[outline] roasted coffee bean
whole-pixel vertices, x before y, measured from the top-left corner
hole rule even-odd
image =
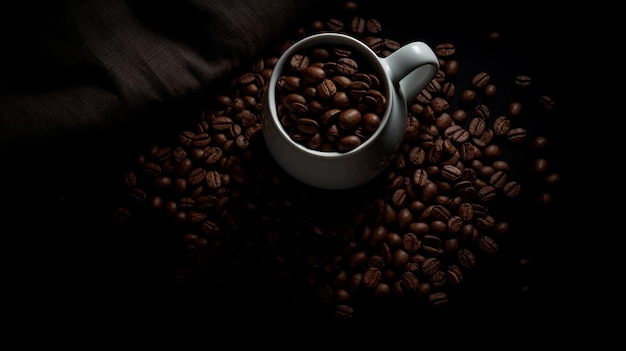
[[[364,97],[369,93],[370,89],[370,87],[368,83],[362,81],[356,80],[355,80],[348,86],[347,90],[350,96],[357,100]]]
[[[505,135],[508,133],[511,127],[511,122],[509,118],[505,116],[499,116],[494,120],[493,125],[493,130],[495,134],[500,136]]]
[[[517,128],[510,129],[507,133],[508,140],[514,143],[519,143],[525,140],[526,140],[527,134],[526,130],[525,129],[521,127],[517,127]]]
[[[475,256],[474,255],[470,250],[466,248],[461,248],[457,253],[457,258],[459,266],[463,268],[464,269],[469,269],[475,266],[476,262]]]
[[[448,78],[452,78],[457,76],[460,68],[460,65],[458,61],[453,59],[449,59],[451,60],[446,61],[444,65],[443,66],[443,70]]]
[[[382,121],[380,117],[375,113],[365,113],[362,118],[362,125],[365,131],[369,133],[374,133],[379,127]]]
[[[213,189],[217,189],[222,186],[222,179],[221,175],[218,171],[212,170],[206,172],[205,177],[205,181],[208,188]]]
[[[443,252],[441,239],[437,236],[428,234],[422,238],[421,245],[421,250],[429,256],[434,257],[438,256]]]
[[[458,109],[454,111],[451,116],[454,121],[459,124],[463,124],[467,120],[469,116],[466,110],[460,109]]]
[[[531,147],[536,150],[538,150],[544,148],[548,143],[548,139],[544,136],[538,136],[534,138],[533,139],[531,143]]]
[[[481,250],[486,253],[490,255],[494,255],[498,252],[499,248],[499,246],[495,240],[489,236],[484,235],[479,238],[479,239],[478,243]]]
[[[514,84],[519,87],[527,87],[531,84],[532,80],[530,76],[524,75],[517,75],[514,80]]]
[[[122,178],[123,184],[127,189],[131,189],[137,186],[137,177],[135,173],[131,170],[127,170],[123,172],[123,176]]]
[[[203,168],[199,167],[192,170],[191,171],[188,176],[188,181],[190,185],[195,186],[201,184],[206,178],[207,171]]]
[[[455,47],[452,43],[440,43],[442,44],[437,44],[435,47],[435,52],[438,57],[446,58],[452,56],[455,52],[456,48]]]
[[[384,41],[382,38],[373,36],[368,36],[363,39],[367,46],[373,51],[379,55],[384,47]]]
[[[491,165],[494,170],[499,171],[504,171],[506,172],[510,170],[510,166],[509,163],[503,160],[495,160]]]
[[[405,233],[402,237],[402,246],[406,252],[411,253],[417,252],[417,251],[420,247],[420,243],[415,233],[409,232]]]
[[[387,38],[386,37],[383,41],[384,47],[388,49],[391,52],[393,52],[397,50],[401,47],[401,44],[397,41],[393,39]]]
[[[503,171],[496,171],[496,172],[492,174],[489,180],[489,183],[497,189],[502,189],[507,182],[508,178],[507,174]]]
[[[444,135],[455,143],[460,144],[464,143],[469,140],[470,136],[471,136],[469,132],[459,125],[453,125],[449,127],[444,131]]]
[[[381,23],[377,20],[373,18],[370,18],[366,20],[366,27],[367,31],[373,34],[375,34],[379,33],[382,29]]]
[[[470,121],[468,128],[468,132],[473,136],[478,136],[482,135],[486,128],[486,119],[478,117],[473,117]]]
[[[342,320],[348,320],[353,318],[354,309],[350,305],[342,304],[337,304],[335,307],[334,311],[334,315],[337,319]]]
[[[375,288],[380,283],[382,278],[382,274],[381,270],[375,267],[370,267],[365,270],[365,271],[363,275],[363,284],[367,287],[371,289]]]
[[[481,72],[477,74],[471,79],[472,86],[475,88],[482,88],[486,86],[490,81],[490,75],[485,72]]]
[[[183,145],[188,146],[192,144],[193,138],[195,134],[194,132],[185,130],[186,131],[182,131],[179,135],[179,140]]]
[[[208,235],[217,235],[221,233],[221,229],[217,223],[211,220],[207,219],[202,222],[201,227],[202,232]]]
[[[397,269],[399,269],[405,267],[407,263],[408,263],[410,258],[409,253],[402,249],[398,249],[393,252],[393,256],[392,260],[393,262],[393,266]]]
[[[341,57],[337,62],[337,72],[344,75],[351,76],[352,76],[357,73],[359,69],[359,65],[358,64],[354,59],[346,57]]]
[[[337,141],[337,147],[339,151],[343,152],[347,152],[352,150],[358,147],[361,143],[361,139],[355,135],[348,135],[341,138]]]
[[[206,212],[200,211],[192,210],[188,212],[186,217],[189,222],[192,223],[200,223],[205,220],[207,216]]]
[[[498,92],[498,87],[494,84],[490,83],[486,85],[485,85],[482,91],[483,92],[483,96],[487,99],[492,99],[496,96]]]
[[[560,174],[556,173],[548,173],[544,178],[544,183],[549,186],[553,186],[559,183],[560,181]]]
[[[149,177],[154,178],[159,177],[162,173],[162,168],[159,164],[152,162],[143,162],[141,166],[143,173],[144,174]]]
[[[211,126],[214,130],[219,131],[224,131],[230,129],[233,124],[233,120],[229,117],[223,116],[219,116],[211,120]]]
[[[543,110],[549,111],[553,110],[556,106],[556,104],[552,97],[545,95],[544,95],[539,98],[539,104]]]
[[[521,186],[518,182],[513,180],[508,182],[504,185],[502,189],[505,196],[510,197],[516,197],[520,194],[521,190]]]
[[[490,109],[487,105],[483,104],[479,104],[474,107],[473,112],[473,116],[477,118],[480,118],[486,121],[490,118],[491,113]]]
[[[316,120],[309,118],[301,118],[296,121],[296,127],[300,131],[305,134],[314,135],[312,134],[318,133],[317,132],[319,128],[318,123]]]
[[[494,133],[492,129],[485,129],[483,133],[477,137],[472,138],[474,144],[480,148],[484,148],[488,147],[487,145],[491,142],[495,134]]]
[[[325,100],[333,98],[337,92],[337,88],[332,80],[328,79],[325,79],[319,83],[316,88],[317,94],[320,98]]]
[[[489,202],[494,200],[497,196],[497,190],[494,186],[490,185],[486,186],[484,186],[478,190],[478,195],[480,199],[484,202]]]
[[[464,276],[462,270],[459,266],[455,264],[450,264],[445,271],[446,275],[446,282],[451,285],[454,286],[458,285],[462,283],[464,279]]]
[[[433,110],[436,115],[439,115],[444,112],[449,108],[449,104],[448,101],[441,97],[436,96],[431,100],[429,105]]]
[[[130,190],[129,195],[133,202],[138,203],[140,204],[145,202],[148,196],[146,192],[142,189],[138,187],[135,187]]]
[[[508,103],[507,108],[507,116],[513,119],[515,119],[521,117],[523,110],[523,105],[518,101],[512,101]]]
[[[315,65],[310,65],[302,70],[302,80],[308,83],[313,84],[317,84],[323,81],[326,77],[326,73],[323,68]],[[299,82],[299,78],[294,79]]]
[[[433,257],[426,259],[421,265],[421,271],[425,274],[429,276],[433,275],[441,269],[441,262],[438,258],[434,257]]]
[[[460,99],[462,103],[467,105],[471,104],[476,101],[477,97],[477,93],[474,90],[470,89],[466,89],[461,92]]]
[[[441,84],[445,82],[446,78],[446,74],[443,70],[439,69],[436,73],[434,79],[438,81]]]
[[[447,278],[446,272],[442,271],[444,270],[440,270],[436,272],[430,277],[430,282],[433,287],[435,288],[439,288],[445,285]]]
[[[357,34],[361,34],[364,32],[365,28],[366,21],[364,18],[357,16],[358,17],[354,17],[351,21],[351,31]]]
[[[424,89],[423,89],[415,98],[417,102],[423,106],[429,105],[432,99],[432,95],[428,90]]]
[[[439,91],[439,92],[442,96],[444,98],[449,101],[450,100],[454,97],[456,90],[454,83],[450,82],[446,82],[442,84],[438,83],[441,87]]]
[[[446,164],[442,167],[441,172],[442,176],[447,179],[453,181],[459,180],[461,178],[462,172],[459,168],[455,167],[456,166]]]
[[[223,152],[221,148],[216,146],[210,146],[204,149],[204,153],[203,155],[205,163],[210,165],[216,163],[220,161],[223,155]]]
[[[401,279],[402,283],[402,287],[403,287],[405,292],[410,293],[414,293],[418,291],[420,283],[419,280],[416,275],[409,271],[405,271],[402,275]]]
[[[351,108],[341,112],[337,118],[337,125],[341,130],[348,131],[354,130],[358,126],[361,124],[362,119],[362,115],[359,109]]]

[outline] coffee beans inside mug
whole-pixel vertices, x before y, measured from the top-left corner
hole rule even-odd
[[[286,70],[277,81],[276,105],[281,125],[293,140],[310,149],[322,151],[348,152],[358,147],[375,133],[381,123],[381,119],[387,106],[387,98],[383,93],[380,76],[358,53],[347,47],[339,45],[318,45],[293,55]]]

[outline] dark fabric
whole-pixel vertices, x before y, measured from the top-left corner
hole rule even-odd
[[[2,53],[0,69],[0,154],[5,161],[54,145],[65,143],[77,136],[114,127],[131,119],[136,113],[156,104],[186,97],[203,91],[264,48],[298,21],[316,0],[172,0],[155,2],[128,0],[87,0],[73,1],[29,2],[2,6]]]

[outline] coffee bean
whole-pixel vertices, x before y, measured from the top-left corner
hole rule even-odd
[[[520,194],[521,190],[521,186],[518,182],[513,180],[506,183],[503,187],[503,193],[508,197],[516,197]]]
[[[494,255],[498,252],[499,248],[499,246],[495,240],[489,236],[484,235],[479,238],[479,239],[478,243],[481,250],[486,253],[490,255]]]
[[[370,33],[375,34],[379,33],[382,29],[381,23],[378,20],[371,18],[366,20],[366,28]]]
[[[461,92],[461,94],[460,99],[462,103],[467,105],[472,103],[476,100],[477,96],[476,92],[474,90],[470,89],[466,89]]]
[[[337,141],[337,147],[340,152],[347,152],[352,150],[358,147],[361,143],[361,139],[355,135],[348,135],[341,138]]]
[[[464,277],[463,273],[461,269],[458,265],[454,264],[450,264],[445,271],[446,275],[446,282],[452,286],[456,286],[462,283],[464,279]]]
[[[402,275],[401,279],[402,283],[402,286],[405,292],[411,293],[415,293],[418,291],[420,283],[416,275],[409,271],[405,271]]]
[[[457,258],[459,266],[463,268],[464,269],[469,269],[475,266],[476,262],[476,259],[474,255],[470,250],[466,248],[461,248],[457,253]]]
[[[498,87],[494,84],[488,83],[490,84],[485,85],[482,91],[483,91],[483,96],[487,99],[492,99],[496,96],[498,91]]]
[[[309,57],[305,55],[301,54],[296,54],[291,57],[290,62],[290,68],[294,71],[299,72],[308,67],[309,63]]]
[[[519,118],[522,114],[523,107],[521,103],[518,101],[511,101],[507,106],[507,116],[514,119]]]
[[[421,265],[421,271],[425,274],[429,276],[433,276],[436,272],[440,271],[441,265],[441,263],[439,259],[435,257],[433,257],[426,259]]]
[[[518,87],[527,87],[531,85],[532,80],[530,76],[524,75],[517,75],[514,80],[514,84]]]
[[[508,117],[504,116],[499,116],[494,120],[493,125],[493,130],[495,134],[500,136],[505,135],[508,133],[511,127],[511,122]]]
[[[323,81],[318,84],[316,88],[317,93],[320,98],[325,100],[334,97],[337,92],[337,88],[332,80],[328,79],[324,79]]]
[[[351,21],[351,29],[354,33],[358,34],[362,34],[364,32],[366,24],[366,20],[364,18],[357,16],[358,17],[354,17]]]
[[[393,52],[399,49],[401,46],[400,42],[399,42],[396,40],[388,38],[385,38],[383,41],[384,47]]]
[[[363,275],[363,284],[367,287],[371,289],[375,288],[380,282],[382,278],[382,274],[381,270],[375,267],[371,267],[367,268]]]
[[[527,134],[525,129],[521,127],[517,127],[517,128],[510,129],[507,133],[508,140],[514,143],[519,143],[525,140],[526,140]]]
[[[445,72],[447,79],[452,79],[458,75],[460,69],[460,65],[458,61],[454,59],[448,59],[443,66],[443,71]]]
[[[544,148],[548,143],[548,139],[544,136],[538,136],[532,139],[531,145],[533,149],[538,150]]]
[[[337,319],[343,320],[347,320],[352,319],[354,311],[354,310],[351,306],[344,304],[339,304],[335,306],[334,315]]]
[[[539,103],[542,109],[549,111],[553,110],[556,106],[556,103],[550,96],[544,95],[539,98]]]
[[[485,72],[481,72],[477,74],[471,79],[472,86],[475,88],[482,88],[489,84],[490,80],[490,75]]]
[[[451,43],[440,43],[442,44],[437,44],[435,47],[435,52],[438,57],[446,58],[452,56],[455,52],[455,46]]]

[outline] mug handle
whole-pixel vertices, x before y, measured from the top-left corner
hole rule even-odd
[[[406,44],[381,60],[393,84],[397,84],[402,95],[405,101],[410,102],[422,91],[435,76],[440,67],[438,59],[433,50],[424,42],[417,41]]]

